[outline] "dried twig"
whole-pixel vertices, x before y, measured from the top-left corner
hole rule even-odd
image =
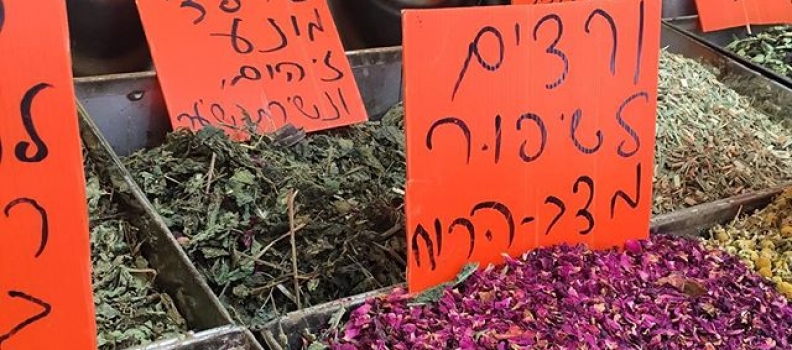
[[[294,201],[298,192],[292,189],[289,193],[287,205],[288,205],[288,209],[290,230],[292,253],[292,265],[294,277],[294,286],[296,302],[298,309],[302,309],[299,286],[299,273],[297,263],[297,256],[296,239],[295,214]]]
[[[216,159],[216,153],[213,152],[209,167],[209,170],[207,176],[207,180],[205,192],[207,194],[209,193],[212,181],[213,181],[214,171]]]

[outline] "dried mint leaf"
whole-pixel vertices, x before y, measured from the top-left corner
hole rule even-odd
[[[395,284],[404,280],[403,194],[405,179],[405,163],[402,112],[394,111],[378,121],[356,126],[311,134],[290,147],[284,147],[268,136],[255,136],[245,143],[232,142],[221,130],[207,128],[194,134],[186,131],[173,132],[162,146],[134,154],[124,160],[126,165],[212,288],[240,322],[255,328],[287,311],[295,310],[297,292],[304,307]],[[296,235],[299,290],[294,291],[287,198],[290,190],[296,190]]]
[[[167,294],[158,293],[153,286],[156,273],[139,253],[140,244],[135,227],[131,225],[114,201],[112,186],[102,181],[95,165],[87,155],[85,159],[86,189],[90,220],[93,291],[96,316],[98,346],[100,350],[110,350],[126,348],[145,344],[185,332],[187,328],[184,320]]]

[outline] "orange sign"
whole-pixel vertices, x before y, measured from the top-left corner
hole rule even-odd
[[[792,22],[792,3],[786,0],[695,0],[700,22],[703,31],[707,32],[753,24],[771,24],[788,23]]]
[[[558,3],[572,1],[576,1],[574,0],[512,0],[512,4],[514,5],[518,5],[539,4],[545,4]]]
[[[195,130],[211,124],[225,129],[235,136],[242,137],[251,126],[260,132],[270,132],[287,123],[313,131],[367,121],[367,114],[326,1],[320,0],[286,1],[192,0],[179,1],[137,0],[138,7],[174,128],[185,127]]]
[[[660,26],[660,0],[599,0],[537,6],[510,6],[406,11],[403,17],[407,155],[407,204],[408,284],[413,293],[452,279],[466,262],[501,263],[503,253],[514,256],[538,247],[564,243],[584,243],[596,249],[622,245],[626,239],[648,238],[651,203]]]
[[[96,349],[96,332],[90,273],[90,248],[82,157],[72,81],[65,2],[59,0],[0,0],[0,66],[0,196],[0,293],[0,350],[51,349]]]

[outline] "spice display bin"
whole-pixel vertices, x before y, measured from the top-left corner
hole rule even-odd
[[[123,200],[132,210],[140,212],[135,225],[148,234],[145,256],[157,272],[157,286],[174,300],[192,329],[209,330],[200,338],[190,336],[188,340],[172,339],[144,346],[138,349],[196,349],[262,349],[249,330],[211,330],[215,327],[233,324],[233,320],[174,238],[168,228],[132,179],[119,158],[140,149],[161,144],[170,130],[167,112],[154,72],[135,73],[75,79],[76,94],[82,106],[80,122],[82,138],[91,158],[111,177]],[[348,56],[369,115],[377,119],[401,99],[401,48],[384,48],[352,52]]]
[[[212,322],[202,313],[211,314],[216,323],[233,322],[189,260],[149,201],[120,162],[117,156],[125,156],[137,150],[161,144],[170,128],[161,92],[154,72],[139,73],[75,79],[76,94],[92,119],[83,121],[83,137],[95,148],[100,148],[112,158],[113,167],[121,180],[114,185],[129,188],[127,201],[144,212],[145,224],[154,242],[151,262],[161,270],[165,291],[175,296],[198,288],[199,293],[187,302],[182,298],[180,306],[188,310],[201,311],[194,314],[186,313],[197,325],[207,325]],[[664,23],[662,27],[662,46],[671,52],[698,60],[717,69],[719,80],[739,93],[749,97],[755,106],[771,116],[782,117],[792,114],[792,90],[776,81],[769,79],[738,60],[686,35],[680,30]],[[372,119],[377,119],[392,106],[400,101],[402,96],[402,68],[400,47],[356,51],[347,53],[355,77],[367,110]],[[695,235],[716,224],[733,218],[740,211],[745,212],[764,206],[779,189],[773,189],[708,204],[653,218],[652,232],[666,232],[681,235]],[[302,329],[315,330],[324,325],[328,317],[341,306],[351,306],[383,291],[374,291],[365,295],[352,297],[292,313],[267,327],[257,338],[262,339],[286,335],[294,345],[298,344]]]
[[[671,26],[700,41],[740,63],[788,87],[792,87],[792,79],[751,61],[726,48],[735,38],[744,38],[750,35],[746,27],[733,28],[711,32],[704,32],[700,29],[698,17],[697,15],[664,19],[664,22]],[[772,27],[773,26],[757,26],[751,25],[751,33],[755,34],[760,33]]]
[[[139,349],[207,350],[212,349],[256,349],[260,348],[247,329],[228,326],[233,324],[231,317],[221,305],[175,240],[162,229],[164,226],[160,220],[146,204],[136,199],[134,191],[129,191],[129,186],[116,186],[116,191],[128,205],[122,209],[129,214],[131,224],[139,229],[138,241],[143,242],[142,254],[156,272],[155,288],[169,295],[176,305],[191,330],[203,331],[197,334],[186,334],[180,337],[150,344],[144,344]],[[81,138],[91,160],[96,163],[99,170],[99,176],[115,185],[126,180],[125,170],[120,167],[121,163],[84,109],[79,107],[79,117]],[[217,344],[233,344],[233,347],[218,347]]]

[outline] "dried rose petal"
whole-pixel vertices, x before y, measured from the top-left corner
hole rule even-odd
[[[327,342],[335,350],[362,349],[695,349],[792,349],[792,305],[761,277],[751,272],[736,258],[718,251],[707,250],[697,242],[657,235],[652,241],[636,242],[638,249],[591,251],[581,246],[559,246],[535,250],[518,259],[506,259],[508,269],[493,268],[477,271],[460,286],[447,288],[438,303],[412,307],[404,289],[387,296],[370,300],[352,313],[341,337],[336,336]]]

